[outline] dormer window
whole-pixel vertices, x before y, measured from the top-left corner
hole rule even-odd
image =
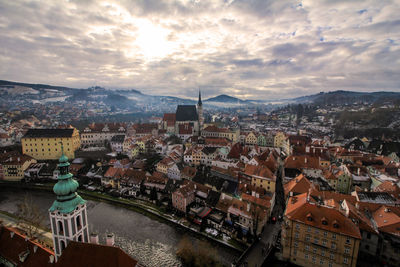
[[[337,221],[335,219],[333,222],[333,227],[335,228],[339,228],[339,225]]]
[[[321,220],[323,225],[328,225],[328,222],[326,218],[324,216]]]
[[[312,214],[310,213],[309,212],[306,216],[308,221],[313,221]]]

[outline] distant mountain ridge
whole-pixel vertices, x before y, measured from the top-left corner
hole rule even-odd
[[[126,105],[132,104],[145,103],[168,105],[197,104],[196,100],[171,96],[147,95],[136,89],[128,89],[124,90],[118,89],[114,90],[96,86],[85,89],[81,89],[61,86],[56,86],[44,84],[34,84],[0,80],[0,88],[7,88],[9,90],[18,86],[30,88],[38,91],[55,90],[64,92],[69,101],[85,100],[89,100],[94,98],[103,99],[108,103],[112,102],[115,106],[119,103]],[[350,104],[360,102],[372,104],[373,103],[383,103],[387,102],[400,101],[400,92],[387,92],[383,91],[377,92],[360,92],[337,90],[338,91],[322,92],[317,94],[298,97],[296,98],[279,100],[281,105],[293,103],[307,103],[320,105],[341,104]],[[225,107],[241,105],[248,105],[267,104],[272,102],[267,100],[245,100],[224,94],[209,98],[203,101],[206,105],[218,107]]]
[[[367,103],[369,104],[376,103],[392,102],[400,99],[400,92],[390,92],[386,91],[370,92],[356,92],[352,91],[336,90],[338,91],[322,92],[317,94],[305,96],[300,97],[292,99],[295,103],[312,103],[321,105],[340,104]]]

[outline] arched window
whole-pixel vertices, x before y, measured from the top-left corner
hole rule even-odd
[[[65,241],[61,240],[60,243],[61,251],[63,251],[64,250],[66,246]]]
[[[82,242],[82,235],[79,235],[78,240],[78,242]]]
[[[63,234],[63,225],[62,221],[58,221],[58,232],[59,234]]]
[[[78,229],[81,228],[81,218],[80,220],[81,216],[79,214],[76,218],[76,224]]]

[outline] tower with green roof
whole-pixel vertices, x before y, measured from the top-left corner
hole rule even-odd
[[[53,190],[56,195],[56,199],[53,203],[49,210],[54,247],[56,260],[60,257],[63,250],[67,245],[69,241],[89,242],[89,237],[87,216],[86,201],[76,193],[79,185],[77,181],[73,179],[73,175],[69,171],[70,164],[62,149],[62,154],[59,160],[58,168],[59,172],[56,185],[55,183]]]

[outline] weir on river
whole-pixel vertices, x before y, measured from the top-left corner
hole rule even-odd
[[[179,242],[185,235],[196,245],[200,242],[199,238],[190,234],[184,230],[148,217],[144,215],[125,208],[120,207],[101,202],[92,201],[88,200],[87,204],[89,227],[89,231],[98,233],[100,237],[100,242],[105,244],[105,235],[112,232],[115,236],[115,243],[125,251],[144,265],[149,267],[154,266],[180,266],[182,265],[175,253]],[[45,216],[47,227],[50,227],[50,222],[48,218],[48,210],[55,198],[55,195],[48,192],[44,192],[32,191],[28,192],[15,189],[0,190],[0,210],[15,213],[17,210],[17,204],[24,199],[25,195],[29,194],[34,203],[38,206]],[[230,266],[231,262],[241,254],[232,249],[213,243],[213,250],[217,251],[218,260],[227,266]]]

